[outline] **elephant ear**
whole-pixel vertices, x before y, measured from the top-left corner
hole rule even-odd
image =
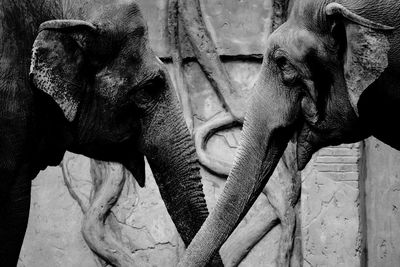
[[[75,119],[82,96],[88,82],[88,69],[84,57],[85,50],[96,34],[97,28],[88,22],[76,20],[53,20],[41,24],[38,35],[33,45],[30,72],[31,81],[36,88],[50,95],[62,110],[67,120],[71,122]]]
[[[336,16],[345,27],[346,37],[346,49],[344,57],[344,74],[351,104],[358,116],[358,111],[357,104],[360,97],[364,90],[376,80],[381,75],[388,65],[389,42],[386,36],[387,32],[393,30],[394,28],[371,21],[353,13],[343,6],[337,3],[327,4],[326,11],[327,16]]]

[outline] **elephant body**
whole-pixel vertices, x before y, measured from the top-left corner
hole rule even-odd
[[[258,79],[255,83],[244,123],[241,143],[236,155],[235,162],[223,191],[214,209],[193,240],[180,262],[179,266],[204,266],[232,232],[250,208],[270,178],[291,138],[297,141],[297,167],[302,170],[316,151],[325,146],[356,142],[373,135],[395,148],[400,149],[398,127],[393,127],[394,117],[400,106],[400,2],[393,0],[293,0],[288,20],[270,35],[266,43],[266,50]]]
[[[59,165],[66,150],[85,155],[94,159],[122,163],[134,176],[140,185],[144,187],[144,156],[146,156],[169,212],[185,244],[188,245],[208,214],[203,192],[195,148],[178,103],[177,97],[166,69],[150,48],[148,41],[147,27],[136,3],[123,1],[102,1],[95,3],[88,1],[5,0],[0,3],[0,224],[0,266],[16,266],[26,227],[29,214],[31,180],[44,168]]]

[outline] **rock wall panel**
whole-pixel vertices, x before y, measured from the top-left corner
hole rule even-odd
[[[41,172],[33,182],[32,187],[31,207],[28,226],[18,265],[21,267],[52,266],[56,267],[67,266],[76,267],[81,266],[96,267],[96,258],[86,244],[81,234],[80,230],[82,218],[82,212],[77,202],[70,195],[67,188],[64,183],[60,167],[53,167]],[[84,178],[89,160],[79,160],[79,167]],[[81,191],[90,192],[91,185],[82,181],[87,179],[80,180]]]
[[[365,144],[365,152],[366,156],[365,161],[366,174],[365,183],[366,193],[365,197],[366,203],[367,240],[368,262],[369,266],[380,266],[385,267],[394,266],[398,266],[400,262],[400,215],[399,211],[400,205],[400,170],[399,166],[400,158],[400,152],[395,150],[387,145],[374,138],[369,138]]]
[[[241,1],[219,0],[217,1],[211,0],[201,1],[202,9],[207,25],[218,48],[221,55],[227,55],[231,56],[240,55],[262,55],[264,52],[264,45],[270,29],[271,2],[263,0]],[[144,16],[148,23],[151,43],[153,48],[160,57],[167,57],[171,56],[169,52],[168,39],[166,30],[167,26],[167,14],[168,0],[137,0],[141,7]]]
[[[302,218],[303,240],[304,266],[360,266],[361,262],[363,230],[360,218],[360,199],[359,176],[360,144],[355,144],[326,148],[319,151],[314,157],[302,174],[303,183],[302,188]]]

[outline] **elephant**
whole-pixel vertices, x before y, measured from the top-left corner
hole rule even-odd
[[[0,5],[0,197],[0,266],[16,266],[27,226],[30,204],[31,182],[39,172],[49,166],[59,165],[65,152],[69,151],[87,156],[97,160],[120,163],[133,174],[140,186],[145,186],[145,156],[151,168],[168,211],[180,235],[187,246],[208,215],[194,143],[185,123],[175,91],[166,68],[150,48],[147,27],[137,3],[123,0],[119,1],[103,0],[97,7],[92,1],[40,0],[1,0]]]
[[[290,140],[296,140],[297,169],[302,170],[316,151],[323,147],[360,141],[370,136],[374,136],[396,149],[400,149],[399,137],[400,133],[396,127],[392,127],[392,119],[398,110],[400,99],[398,85],[400,81],[400,28],[400,2],[392,0],[365,1],[349,0],[295,0],[291,5],[288,20],[269,36],[266,42],[266,50],[257,80],[254,86],[245,119],[240,146],[236,154],[235,162],[223,191],[214,209],[189,246],[178,266],[204,266],[214,252],[218,250],[245,215],[267,183]]]

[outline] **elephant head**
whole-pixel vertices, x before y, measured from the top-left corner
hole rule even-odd
[[[145,183],[144,155],[146,156],[169,212],[184,242],[188,245],[208,214],[203,192],[197,159],[193,141],[185,123],[174,89],[165,66],[155,55],[149,46],[147,27],[136,3],[120,6],[104,6],[100,12],[94,12],[94,16],[87,21],[75,20],[53,20],[42,23],[33,46],[30,75],[31,83],[36,94],[53,109],[46,111],[58,114],[67,132],[65,140],[57,140],[65,143],[65,148],[73,152],[82,154],[99,160],[120,162],[131,172],[141,186]]]
[[[388,64],[389,41],[386,35],[392,28],[367,19],[354,13],[343,5],[329,1],[301,0],[294,3],[288,20],[277,29],[267,40],[267,48],[258,78],[255,84],[243,128],[241,144],[237,152],[234,166],[230,173],[228,180],[215,208],[189,247],[181,262],[181,266],[203,266],[214,251],[218,249],[245,215],[268,181],[291,138],[297,140],[297,153],[298,169],[303,169],[315,151],[325,146],[358,141],[369,135],[358,116],[357,103],[363,91],[381,76]]]

